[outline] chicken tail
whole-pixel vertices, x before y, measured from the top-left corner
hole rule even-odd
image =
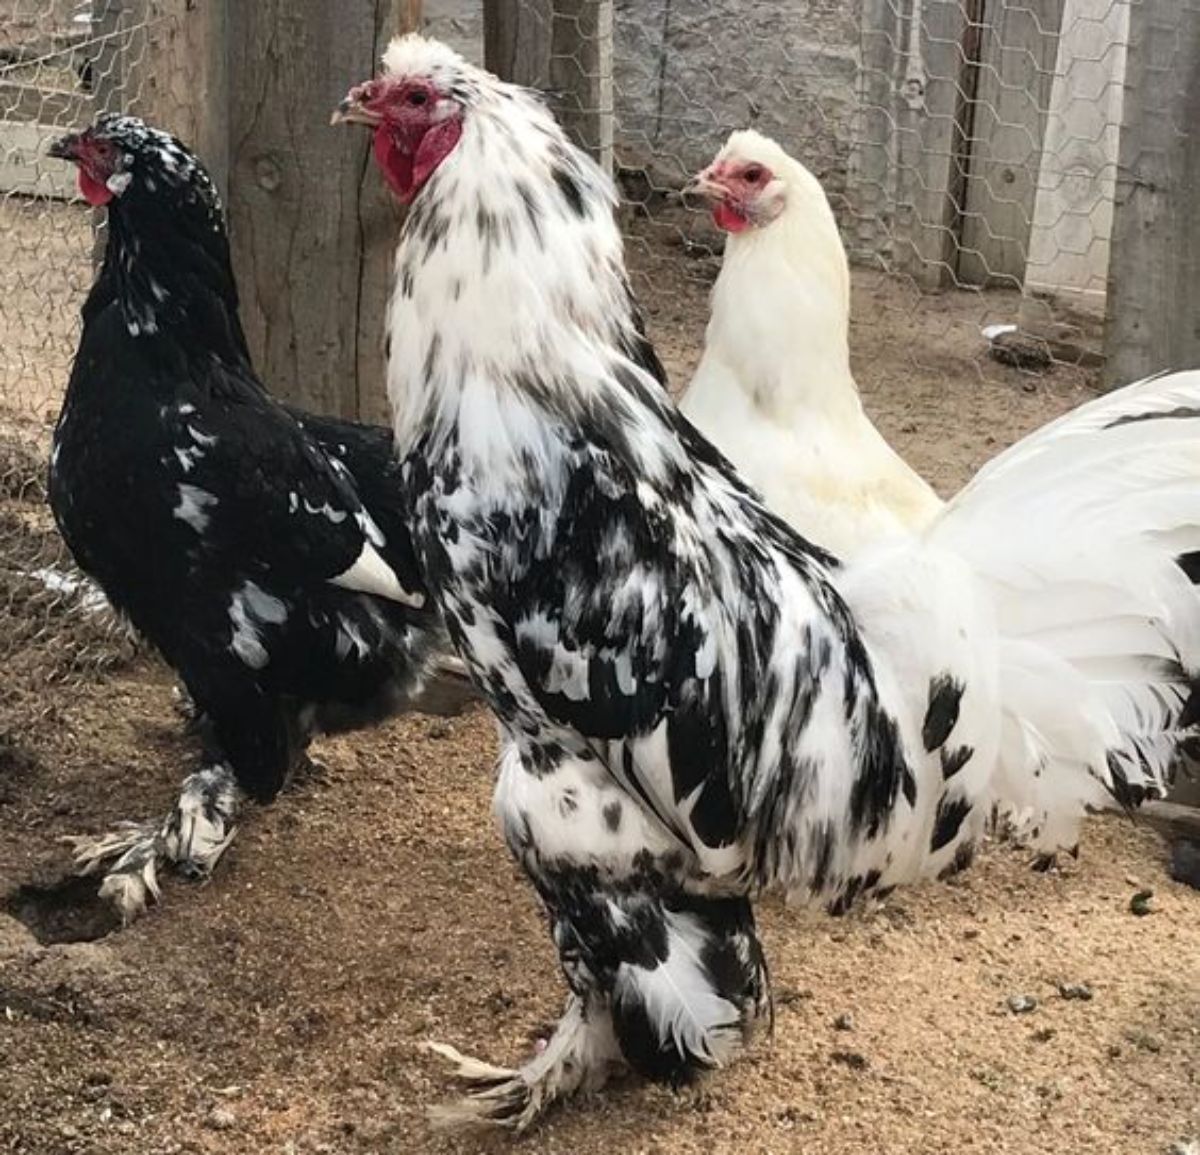
[[[1024,820],[1034,840],[1053,849],[1071,845],[1078,816],[1085,807],[1133,806],[1165,794],[1177,773],[1200,754],[1200,404],[1200,370],[1153,377],[1093,401],[1025,439],[986,466],[933,524],[926,540],[965,559],[990,593],[1000,639],[998,676],[1003,718],[994,800]]]

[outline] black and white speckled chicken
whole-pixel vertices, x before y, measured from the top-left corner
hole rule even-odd
[[[838,912],[901,883],[964,868],[996,807],[1004,807],[1043,851],[1072,848],[1085,808],[1114,796],[1129,806],[1161,788],[1199,721],[1200,599],[1193,584],[1200,545],[1200,372],[1155,379],[1102,399],[1025,440],[995,461],[924,531],[845,565],[788,529],[676,409],[637,355],[611,181],[565,138],[538,97],[469,65],[445,46],[412,35],[390,44],[381,76],[351,89],[337,117],[371,126],[377,163],[409,210],[396,259],[389,384],[419,566],[456,645],[501,723],[503,742],[495,806],[508,844],[544,902],[570,994],[563,1018],[541,1052],[518,1070],[495,1067],[441,1047],[475,1091],[444,1117],[525,1127],[555,1098],[598,1085],[622,1066],[673,1082],[734,1058],[769,1007],[768,978],[750,900],[768,889]]]
[[[102,891],[130,918],[158,891],[157,869],[169,862],[193,874],[208,874],[229,841],[241,797],[270,801],[301,760],[311,735],[363,725],[419,701],[445,637],[419,580],[401,507],[390,431],[288,410],[271,398],[253,372],[240,322],[221,208],[213,185],[196,159],[174,138],[134,118],[105,116],[90,128],[57,141],[51,152],[78,165],[80,190],[91,205],[107,205],[108,235],[103,264],[83,310],[83,331],[53,443],[49,495],[57,523],[77,563],[177,672],[205,721],[206,765],[187,778],[178,804],[165,821],[130,825],[97,840],[76,840],[81,869],[107,872]]]

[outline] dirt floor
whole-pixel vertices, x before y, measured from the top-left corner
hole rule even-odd
[[[211,884],[168,883],[161,906],[124,931],[89,899],[95,884],[69,882],[63,837],[165,812],[196,753],[172,707],[171,680],[156,662],[70,608],[70,598],[42,607],[40,624],[9,643],[0,692],[0,1150],[29,1153],[501,1152],[507,1137],[445,1137],[429,1131],[424,1112],[451,1090],[424,1040],[443,1040],[498,1061],[518,1060],[556,1016],[564,993],[535,903],[503,851],[489,814],[493,724],[480,712],[449,722],[411,717],[319,748],[328,773],[299,783],[271,809],[250,814]],[[516,1149],[577,1155],[722,1153],[1167,1155],[1174,1143],[1200,1142],[1200,894],[1169,881],[1157,837],[1119,821],[1094,822],[1077,861],[1061,873],[1033,874],[1022,853],[997,847],[960,880],[901,893],[881,908],[837,921],[766,906],[762,916],[778,1006],[777,1027],[733,1067],[680,1092],[627,1082],[559,1111]],[[1064,368],[1034,377],[989,362],[978,325],[1016,312],[1013,298],[955,293],[918,299],[909,284],[865,273],[856,279],[855,359],[869,409],[903,453],[949,493],[1003,445],[1088,396],[1084,374]],[[700,347],[711,258],[655,237],[632,250],[653,333],[679,381]],[[46,533],[35,487],[0,498],[0,514],[27,536]],[[10,623],[30,580],[6,557]],[[1154,890],[1147,917],[1131,912],[1133,894]]]

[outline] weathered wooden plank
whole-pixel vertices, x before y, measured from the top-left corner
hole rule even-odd
[[[613,126],[613,0],[484,0],[484,41],[486,66],[502,78],[546,91],[557,117],[576,143],[588,151],[608,172],[612,170]]]
[[[1058,30],[1064,0],[1044,0],[1036,9],[988,0],[982,12],[982,36],[971,129],[968,142],[969,160],[960,232],[959,281],[975,284],[996,284],[1019,288],[1024,278],[1048,106],[1054,78]]]
[[[1129,30],[1130,0],[1064,0],[1053,87],[1050,96],[1018,321],[1023,332],[1046,344],[1057,358],[1082,364],[1102,364],[1103,324]]]
[[[263,0],[255,4],[231,4],[227,14],[229,84],[229,214],[244,324],[259,369],[271,390],[307,408],[351,416],[383,413],[384,371],[381,341],[387,301],[386,255],[395,241],[395,217],[375,173],[367,174],[370,139],[366,132],[329,128],[329,115],[351,83],[373,73],[386,40],[416,13],[414,3],[353,0],[334,6],[319,0]]]
[[[969,26],[964,7],[975,0],[865,0],[863,8],[863,77],[859,86],[863,105],[851,173],[851,201],[858,221],[856,250],[869,246],[885,266],[912,276],[920,285],[935,287],[953,279],[957,263],[955,187],[960,182],[962,99],[965,61],[963,39]]]
[[[484,65],[501,78],[538,89],[549,88],[553,11],[553,0],[484,0]]]
[[[1144,0],[1132,6],[1106,308],[1106,382],[1113,387],[1159,370],[1200,365],[1200,326],[1196,304],[1200,288],[1200,186],[1200,64],[1200,10],[1170,0]]]
[[[93,116],[107,112],[127,111],[123,93],[125,78],[126,57],[119,33],[125,0],[93,0],[91,30],[95,43],[89,51],[90,67],[90,84],[93,101]],[[93,228],[93,265],[98,269],[102,261],[107,240],[105,210],[95,208],[92,212]]]
[[[845,232],[851,261],[890,266],[893,258],[896,169],[892,145],[894,137],[897,95],[900,90],[902,63],[900,14],[891,0],[862,0],[860,31],[861,61],[856,88],[857,106],[848,168],[847,191],[849,218]]]
[[[153,0],[145,32],[146,42],[125,85],[128,100],[137,100],[132,111],[178,135],[201,156],[223,196],[227,193],[230,140],[228,50],[230,0]]]
[[[354,337],[354,367],[353,394],[345,397],[343,411],[369,421],[390,424],[390,411],[387,397],[385,331],[395,254],[403,212],[373,164],[364,159],[359,170],[358,197],[353,211],[358,229],[357,265],[358,283],[358,314]],[[392,36],[421,27],[421,0],[395,0],[390,4],[384,3],[374,30],[374,56],[378,59]],[[367,134],[351,129],[341,130],[366,139]]]
[[[554,0],[550,62],[550,86],[557,116],[574,141],[588,152],[610,174],[613,162],[613,0]]]

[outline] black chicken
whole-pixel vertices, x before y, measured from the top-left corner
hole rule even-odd
[[[445,635],[419,581],[401,505],[389,431],[288,410],[270,397],[253,370],[242,329],[219,196],[203,167],[178,140],[132,117],[104,116],[88,129],[55,142],[50,153],[78,164],[80,190],[89,203],[108,207],[108,238],[103,264],[83,310],[83,332],[51,451],[50,500],[59,528],[77,562],[178,673],[204,722],[206,765],[186,779],[179,802],[165,821],[129,825],[98,840],[76,839],[77,864],[85,873],[108,869],[101,891],[130,919],[158,892],[157,869],[167,861],[192,874],[208,874],[232,837],[234,817],[243,795],[269,802],[304,757],[311,736],[368,724],[404,707],[456,709],[468,693],[465,678],[442,653]]]

